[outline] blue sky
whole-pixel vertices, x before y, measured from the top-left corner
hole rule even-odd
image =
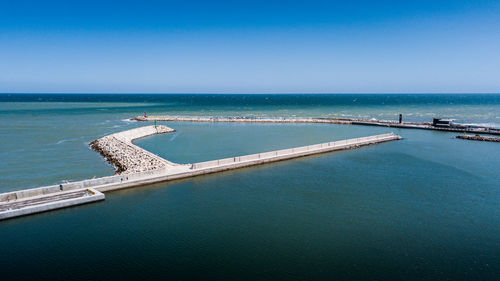
[[[157,93],[458,93],[500,93],[500,1],[313,1],[49,1],[0,0],[0,92]]]

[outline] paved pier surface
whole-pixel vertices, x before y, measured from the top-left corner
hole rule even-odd
[[[4,201],[0,202],[0,220],[15,217],[33,214],[61,208],[84,204],[97,201],[104,200],[104,194],[93,189],[80,189],[75,190],[56,192],[12,200]]]
[[[429,122],[402,122],[400,123],[395,121],[381,120],[356,119],[340,118],[256,118],[234,117],[193,117],[171,116],[138,116],[132,119],[138,121],[167,121],[190,122],[237,122],[260,123],[321,123],[336,124],[353,125],[378,126],[411,129],[417,129],[432,130],[450,132],[464,132],[480,134],[500,135],[500,129],[481,126],[474,126],[458,125],[455,127],[442,127],[434,126]]]
[[[401,137],[392,133],[337,141],[241,156],[183,165],[172,163],[160,157],[135,146],[130,142],[140,136],[160,133],[155,126],[147,126],[111,135],[113,139],[105,137],[100,139],[105,139],[96,150],[110,159],[115,166],[126,166],[133,161],[134,173],[127,168],[127,172],[112,176],[50,186],[0,194],[0,220],[17,216],[25,215],[104,199],[103,192],[166,181],[197,176],[212,173],[301,157],[316,154],[340,150],[352,149],[364,146],[401,139]],[[174,129],[163,126],[161,132],[170,132]],[[141,157],[153,157],[154,157],[145,162],[141,162]],[[139,149],[130,149],[130,145]],[[117,139],[120,144],[115,144]],[[121,146],[124,142],[127,146]],[[129,158],[128,153],[132,153]]]

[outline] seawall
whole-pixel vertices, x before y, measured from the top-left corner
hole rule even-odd
[[[98,151],[109,159],[126,168],[122,173],[111,176],[66,183],[5,193],[0,194],[0,220],[13,217],[25,215],[102,200],[104,200],[104,194],[100,193],[149,184],[202,175],[290,159],[321,153],[358,148],[363,146],[403,139],[401,137],[392,133],[337,141],[247,155],[190,164],[176,164],[151,153],[132,144],[132,140],[154,134],[172,132],[173,129],[163,126],[148,126],[106,136],[94,142],[94,146],[98,146]]]
[[[172,116],[137,116],[131,120],[142,121],[161,121],[184,122],[234,122],[257,123],[319,123],[342,124],[351,124],[353,120],[349,119],[342,119],[320,118],[255,118],[233,117],[200,117],[192,116],[194,117]]]
[[[386,134],[331,142],[306,146],[241,156],[203,162],[195,163],[188,166],[179,166],[176,170],[172,169],[161,169],[133,174],[116,176],[111,183],[94,187],[99,191],[104,192],[137,186],[178,179],[186,178],[235,169],[291,159],[311,155],[335,151],[352,149],[374,144],[397,140],[402,140],[400,136],[391,133]]]
[[[40,194],[27,197],[22,197],[16,200],[4,201],[0,201],[0,220],[33,214],[73,206],[104,200],[105,198],[104,194],[92,188],[46,193],[47,189],[43,188],[39,188]],[[11,197],[16,196],[11,194]]]
[[[480,126],[469,126],[443,127],[433,126],[432,123],[426,122],[402,122],[400,123],[395,121],[381,120],[356,119],[344,118],[261,118],[229,117],[202,117],[162,116],[137,116],[131,120],[142,121],[160,121],[183,122],[233,122],[256,123],[319,123],[334,124],[353,125],[389,127],[407,129],[414,129],[431,130],[447,132],[462,132],[480,134],[500,135],[500,129]]]

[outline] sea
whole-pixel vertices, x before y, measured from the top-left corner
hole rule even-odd
[[[349,125],[156,122],[174,128],[175,132],[136,140],[136,144],[173,162],[190,163],[370,135],[393,132],[402,136],[403,140],[191,178],[106,193],[105,201],[0,222],[0,280],[128,280],[132,279],[205,280],[500,280],[500,143],[461,140],[454,137],[459,133]],[[111,133],[151,124],[129,120],[137,115],[275,117],[325,117],[397,120],[400,113],[405,121],[431,122],[433,118],[452,118],[458,123],[483,125],[500,128],[500,95],[495,94],[213,94],[0,94],[0,193],[114,174],[114,168],[88,146],[89,142]]]

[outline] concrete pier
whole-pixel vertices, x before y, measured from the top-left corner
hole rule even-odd
[[[471,126],[461,125],[454,127],[443,127],[435,126],[429,122],[403,122],[384,120],[352,119],[348,118],[256,118],[234,117],[193,117],[171,116],[138,116],[132,119],[138,121],[164,121],[187,122],[234,122],[257,123],[320,123],[335,124],[352,125],[375,126],[390,127],[408,129],[414,129],[433,130],[447,132],[462,132],[480,134],[500,135],[500,129],[482,126]]]
[[[95,186],[94,189],[104,192],[148,184],[203,175],[218,172],[285,160],[317,154],[335,151],[353,149],[365,146],[402,139],[401,137],[392,133],[387,134],[344,140],[300,147],[260,153],[195,163],[188,165],[179,166],[174,169],[170,168],[166,168],[140,173],[136,173],[125,176],[118,176],[110,177],[106,184]]]
[[[321,153],[358,148],[364,146],[403,139],[401,137],[392,133],[337,141],[253,154],[190,164],[176,164],[151,153],[132,144],[132,140],[149,135],[172,132],[174,130],[163,125],[160,129],[153,126],[147,126],[107,136],[94,142],[92,146],[111,161],[114,165],[123,169],[120,173],[112,176],[67,183],[0,194],[0,220],[60,208],[96,201],[104,199],[104,192],[132,187],[213,173],[290,159]]]
[[[99,201],[106,199],[103,193],[91,188],[62,191],[58,191],[50,192],[51,187],[44,187],[31,190],[34,194],[24,197],[18,192],[13,192],[0,194],[0,220],[21,216],[33,214],[52,210]]]

